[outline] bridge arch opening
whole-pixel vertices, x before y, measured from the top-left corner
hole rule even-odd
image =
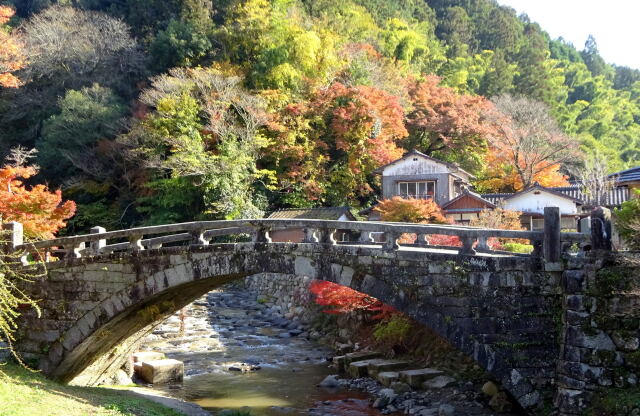
[[[48,277],[43,287],[49,297],[68,297],[67,283],[71,281],[76,293],[89,300],[77,301],[73,317],[65,317],[73,324],[62,331],[60,338],[52,342],[40,365],[44,371],[63,381],[70,381],[91,365],[100,364],[100,357],[113,353],[116,347],[143,335],[153,324],[170,315],[203,294],[232,280],[265,272],[304,276],[338,283],[381,300],[431,329],[494,376],[525,408],[539,400],[539,388],[530,381],[532,373],[546,375],[552,369],[520,365],[518,355],[526,349],[528,355],[535,347],[546,359],[555,350],[555,340],[535,344],[530,341],[544,331],[552,332],[551,307],[558,298],[556,292],[544,289],[554,287],[543,272],[539,274],[536,259],[516,257],[481,257],[407,251],[386,251],[366,246],[328,246],[320,244],[264,243],[237,243],[206,246],[176,247],[113,254],[50,264]],[[96,287],[105,289],[98,300],[91,300]],[[108,371],[103,363],[99,371]]]

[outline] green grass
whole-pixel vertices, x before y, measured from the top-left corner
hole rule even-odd
[[[49,380],[39,373],[34,373],[12,363],[0,366],[0,416],[32,416],[36,415],[59,416],[80,416],[87,415],[96,416],[100,415],[117,416],[180,416],[184,414],[147,400],[136,396],[126,391],[104,388],[73,387],[57,383]]]

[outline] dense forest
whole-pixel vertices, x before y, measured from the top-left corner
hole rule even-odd
[[[477,191],[513,191],[532,184],[563,185],[583,166],[606,161],[610,173],[640,164],[640,70],[607,64],[599,54],[595,38],[589,37],[582,51],[560,39],[552,39],[538,24],[491,0],[300,0],[0,0],[0,151],[8,155],[11,148],[36,149],[20,162],[39,172],[31,180],[62,190],[64,198],[77,202],[77,212],[65,231],[73,234],[98,224],[113,229],[134,225],[209,219],[258,217],[273,208],[333,205],[368,206],[375,201],[379,183],[373,171],[412,148],[456,164],[477,176]]]

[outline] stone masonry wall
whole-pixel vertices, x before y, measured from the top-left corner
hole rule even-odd
[[[625,408],[625,403],[617,403],[621,407],[605,414],[627,415],[640,415],[640,392],[637,387],[640,374],[640,295],[638,281],[640,277],[639,263],[621,255],[609,255],[605,257],[570,260],[563,274],[564,306],[562,341],[557,370],[558,390],[555,401],[561,415],[584,415],[599,397],[609,397],[609,402],[616,401],[612,399],[614,390],[626,391],[635,403]],[[602,409],[593,414],[604,414]]]

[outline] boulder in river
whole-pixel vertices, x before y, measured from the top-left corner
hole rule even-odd
[[[337,378],[339,376],[335,375],[328,375],[319,385],[320,387],[333,388],[334,388],[339,386],[339,382]]]

